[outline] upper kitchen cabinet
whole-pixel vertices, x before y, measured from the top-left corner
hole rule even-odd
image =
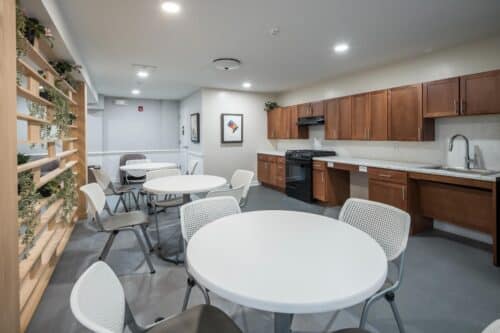
[[[298,126],[297,122],[298,122],[299,115],[298,106],[289,106],[284,109],[287,114],[288,122],[284,125],[289,127],[289,134],[288,139],[307,139],[309,136],[309,130],[307,126]]]
[[[325,102],[325,139],[330,140],[334,140],[339,139],[339,106],[338,99],[330,99]]]
[[[369,125],[370,121],[369,106],[369,94],[360,94],[352,96],[352,111],[351,109],[352,114],[351,118],[352,124],[352,129],[351,138],[355,140],[365,140],[369,139]]]
[[[459,98],[460,79],[458,77],[448,79],[429,82],[423,84],[423,118],[433,118],[455,116],[459,115]]]
[[[352,135],[352,116],[351,118],[352,112],[352,100],[351,96],[346,96],[348,97],[343,97],[338,99],[338,108],[339,112],[338,129],[339,132],[338,139],[351,139]]]
[[[288,125],[289,123],[289,114],[286,109],[279,107],[272,110],[268,111],[267,115],[268,131],[268,139],[287,139],[290,135],[290,129]]]
[[[465,115],[470,115],[489,114],[500,113],[500,70],[464,76],[460,77],[460,97],[461,101],[460,106],[460,114]]]
[[[297,106],[298,110],[298,117],[300,118],[309,117],[313,114],[312,113],[311,103],[303,103],[305,104],[300,104]]]
[[[311,103],[311,116],[324,116],[324,111],[325,113],[324,107],[325,109],[325,105],[324,101],[318,101],[320,102],[315,102]]]
[[[382,90],[369,93],[369,111],[370,115],[369,136],[370,140],[388,140],[388,115],[387,90]]]
[[[434,119],[424,119],[422,113],[422,84],[416,84],[407,86],[392,88],[388,90],[388,132],[390,140],[401,141],[421,141],[434,140]]]

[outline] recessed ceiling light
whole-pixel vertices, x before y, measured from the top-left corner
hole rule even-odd
[[[171,14],[176,14],[180,12],[181,11],[181,7],[178,3],[170,1],[166,1],[162,3],[161,7],[164,12]]]
[[[334,46],[334,51],[337,53],[344,53],[349,50],[349,45],[346,43],[339,43]]]
[[[249,82],[244,82],[242,85],[242,87],[248,89],[252,87],[252,84]]]
[[[130,92],[134,95],[138,95],[142,92],[138,89],[134,89]]]
[[[140,78],[147,78],[149,76],[149,72],[145,70],[141,70],[137,71],[137,76]]]

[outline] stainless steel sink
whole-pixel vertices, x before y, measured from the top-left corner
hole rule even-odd
[[[500,173],[500,171],[491,170],[475,168],[470,169],[441,166],[432,166],[430,167],[423,167],[423,169],[428,169],[441,170],[445,171],[462,173],[467,174],[479,175],[484,176],[496,174]]]

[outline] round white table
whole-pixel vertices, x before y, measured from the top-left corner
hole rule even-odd
[[[150,171],[168,168],[174,168],[178,167],[176,163],[166,162],[150,162],[146,163],[143,163],[131,164],[120,166],[120,170],[125,171],[146,171],[144,172]]]
[[[202,286],[231,301],[245,306],[275,313],[275,333],[289,332],[293,314],[316,313],[338,310],[360,303],[375,293],[384,283],[387,273],[387,258],[379,244],[367,234],[345,223],[324,216],[294,211],[255,211],[222,218],[201,228],[189,241],[186,255],[189,271]]]
[[[191,194],[207,192],[211,190],[226,185],[226,179],[221,177],[209,175],[180,175],[178,176],[171,176],[158,178],[148,181],[143,184],[143,189],[149,193],[158,195],[171,194],[182,194],[183,198],[182,202],[186,203],[191,201]],[[178,254],[182,249],[178,249],[176,252],[172,253],[167,245],[159,243],[156,247],[159,249],[158,254],[160,258],[168,262],[173,262],[177,264],[181,262],[177,259],[173,260],[171,257]]]

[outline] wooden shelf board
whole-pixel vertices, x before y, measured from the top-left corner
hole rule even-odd
[[[78,161],[69,161],[64,168],[59,168],[52,171],[41,177],[40,180],[36,185],[37,189],[44,185],[55,178],[61,174],[65,171],[71,168],[78,163],[76,162]]]
[[[44,78],[34,69],[24,61],[23,60],[18,58],[17,61],[17,65],[24,73],[25,74],[33,78],[38,81],[41,85],[47,88],[53,89],[60,94],[68,101],[70,105],[75,106],[77,105],[75,101],[72,99],[66,94],[54,85]]]
[[[29,256],[25,259],[21,260],[19,264],[19,278],[22,282],[37,261],[41,255],[44,249],[54,234],[56,230],[49,230],[45,229],[45,230],[37,240],[34,246],[30,250]]]
[[[44,249],[40,257],[41,259],[41,263],[43,266],[47,265],[52,257],[56,252],[56,250],[65,233],[65,225],[62,224],[57,227],[55,232],[53,236],[50,240],[49,242]]]
[[[63,138],[60,140],[68,142],[69,141],[76,141],[79,139],[76,137],[65,137],[67,138]]]
[[[58,73],[42,54],[36,49],[33,46],[28,40],[24,39],[24,46],[26,50],[26,56],[34,62],[40,69],[44,70],[49,71],[56,77],[60,76],[59,75]]]
[[[17,114],[16,116],[18,120],[24,120],[33,123],[37,123],[41,125],[49,125],[51,124],[49,121],[31,116],[29,115],[17,112]]]
[[[37,160],[23,164],[19,165],[18,164],[17,171],[19,173],[29,170],[41,167],[44,165],[54,161],[57,160],[67,157],[78,152],[78,150],[77,149],[74,149],[70,150],[64,151],[58,154],[53,158],[47,157]]]
[[[75,89],[65,80],[59,77],[58,79],[61,80],[61,81],[64,85],[67,90],[71,91],[71,92],[76,94],[77,93]]]
[[[20,96],[39,104],[49,107],[54,107],[53,103],[39,96],[35,95],[25,88],[18,85],[17,88],[17,94]]]

